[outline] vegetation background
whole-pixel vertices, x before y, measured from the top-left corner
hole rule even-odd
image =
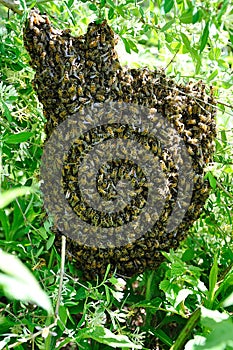
[[[200,0],[116,1],[109,0],[91,1],[0,0],[0,172],[1,191],[0,196],[0,293],[0,349],[109,349],[114,348],[135,349],[233,350],[233,183],[233,122],[232,105],[233,77],[232,73],[233,57],[233,7],[230,0]],[[109,277],[107,271],[104,279],[96,282],[82,282],[81,274],[70,261],[66,260],[60,305],[56,305],[58,296],[61,258],[54,245],[54,235],[51,230],[52,222],[45,214],[39,187],[39,171],[44,137],[43,126],[45,122],[40,104],[32,86],[33,72],[29,65],[29,57],[23,45],[22,30],[29,11],[34,7],[49,15],[54,26],[61,29],[69,27],[76,36],[85,32],[89,22],[98,18],[106,18],[121,40],[117,48],[121,62],[132,67],[164,67],[167,75],[179,82],[197,81],[201,79],[206,84],[213,87],[218,102],[216,150],[213,162],[206,167],[206,178],[210,181],[212,192],[199,219],[190,229],[188,237],[176,252],[164,253],[166,259],[157,271],[147,271],[142,275],[129,279],[117,276]],[[54,317],[54,309],[59,313]]]

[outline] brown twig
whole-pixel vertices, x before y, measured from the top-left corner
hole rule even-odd
[[[177,50],[174,55],[170,61],[164,69],[164,71],[167,69],[174,60],[179,51],[180,50]]]
[[[233,109],[233,105],[228,104],[224,102],[218,101],[217,102],[217,103],[225,106]]]
[[[23,14],[23,10],[20,10],[19,7],[19,3],[15,1],[7,0],[0,0],[0,4],[4,5],[4,6],[13,11],[13,12],[18,14],[21,15]]]
[[[216,105],[214,105],[208,102],[203,100],[204,99],[199,98],[194,95],[190,93],[187,93],[175,87],[169,87],[170,91],[171,90],[177,91],[183,95],[188,96],[189,96],[193,97],[196,101],[203,102],[207,105],[214,107],[216,109],[221,111],[221,109]],[[232,113],[228,112],[229,111],[224,111],[224,113],[232,116]],[[203,110],[204,108],[204,107],[200,105],[199,105]],[[167,87],[165,85],[161,84],[161,86]],[[216,103],[220,103],[220,104],[222,103],[218,102]],[[222,104],[224,104],[223,102]]]
[[[232,199],[233,199],[233,195],[226,190],[221,184],[222,183],[219,183],[216,179],[216,183],[217,187],[218,187],[226,194]]]

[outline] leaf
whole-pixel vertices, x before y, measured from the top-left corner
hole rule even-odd
[[[39,235],[40,235],[42,239],[46,240],[48,237],[47,233],[44,227],[40,227],[37,231]]]
[[[6,241],[10,240],[9,239],[10,224],[9,220],[9,216],[7,215],[6,214],[4,210],[0,210],[0,221],[2,225],[2,227],[5,237]],[[0,196],[0,203],[1,201],[1,194]]]
[[[114,16],[114,9],[111,7],[108,12],[108,19],[111,20]]]
[[[0,284],[8,297],[20,300],[24,302],[30,302],[35,304],[41,307],[46,310],[51,315],[53,311],[50,300],[46,294],[41,288],[39,284],[33,275],[16,256],[14,256],[0,250],[0,268],[4,273],[0,273]]]
[[[4,111],[4,115],[5,115],[9,123],[13,122],[12,121],[12,118],[11,113],[7,105],[4,101],[1,101],[1,103],[3,107]]]
[[[166,14],[167,13],[171,10],[174,5],[174,0],[165,0],[164,6],[164,10]]]
[[[64,305],[60,305],[59,310],[59,316],[58,325],[61,330],[64,331],[67,321],[68,315],[67,316],[68,310]]]
[[[212,188],[215,189],[216,187],[216,180],[214,176],[213,176],[211,172],[208,172],[208,179]]]
[[[169,43],[173,42],[173,36],[169,34],[165,33],[165,40]]]
[[[186,262],[192,260],[194,256],[194,250],[190,248],[188,249],[186,249],[183,254],[182,257],[182,261]]]
[[[33,187],[22,187],[24,186],[16,188],[3,192],[1,195],[0,193],[0,209],[4,208],[5,207],[11,202],[17,198],[17,197],[22,196],[29,193],[35,191],[31,188]]]
[[[215,292],[217,281],[218,273],[218,269],[217,254],[215,254],[214,259],[213,265],[211,268],[209,278],[209,285],[208,302],[208,306],[211,308],[214,300]]]
[[[162,342],[170,347],[172,346],[173,342],[171,338],[162,330],[160,329],[156,329],[158,330],[150,330],[150,332],[154,333],[152,334],[159,338]]]
[[[201,20],[202,16],[202,13],[200,9],[194,14],[193,13],[192,23],[194,24]]]
[[[159,287],[162,291],[166,293],[169,289],[170,291],[171,284],[168,280],[164,280],[160,282]]]
[[[221,53],[221,49],[216,47],[217,48],[212,48],[209,52],[209,58],[212,60],[216,60],[220,57]]]
[[[49,250],[52,246],[54,242],[55,238],[55,235],[51,235],[46,243],[46,249]]]
[[[231,165],[227,165],[226,167],[225,165],[223,170],[225,173],[232,174],[233,172],[233,166]]]
[[[100,8],[103,8],[105,6],[106,2],[106,0],[100,0]]]
[[[206,328],[212,330],[208,334],[204,342],[201,342],[201,344],[196,344],[190,349],[199,350],[223,350],[232,348],[233,344],[233,324],[231,319],[228,315],[224,313],[220,313],[219,311],[215,310],[211,310],[201,307],[201,324]]]
[[[110,302],[110,294],[109,287],[106,285],[104,285],[105,290],[106,298],[108,305]]]
[[[197,348],[196,346],[204,344],[206,340],[206,338],[202,336],[198,335],[194,335],[194,339],[189,340],[186,344],[184,350],[196,350]]]
[[[222,313],[217,310],[210,310],[204,307],[201,307],[201,322],[203,326],[209,329],[214,329],[216,326],[216,324],[228,319],[229,317],[226,313]]]
[[[20,133],[8,135],[4,138],[5,143],[12,144],[16,144],[27,141],[33,134],[33,132],[22,132]]]
[[[193,13],[192,9],[189,9],[189,10],[182,14],[180,18],[180,22],[183,23],[188,24],[193,22]]]
[[[145,13],[144,12],[143,7],[139,6],[139,11],[143,19],[145,17]]]
[[[157,298],[155,298],[151,300],[144,300],[139,302],[135,304],[133,304],[133,308],[143,307],[144,308],[148,308],[156,310],[158,310],[162,303],[162,298],[161,300],[158,296]]]
[[[82,300],[86,298],[87,294],[87,292],[85,288],[81,287],[77,290],[75,298],[75,300]]]
[[[122,40],[124,44],[126,52],[130,54],[131,52],[131,48],[129,43],[128,40],[122,37]]]
[[[189,296],[187,295],[193,294],[192,290],[190,289],[181,289],[178,293],[177,298],[176,296],[176,301],[175,301],[174,305],[175,309],[182,301],[186,301],[184,300]]]
[[[233,305],[233,292],[220,304],[224,307],[228,307],[232,305]]]
[[[111,0],[106,0],[107,5],[108,4],[113,8],[115,8],[116,7],[114,2]]]
[[[6,345],[10,342],[10,335],[9,337],[5,337],[1,342],[0,340],[0,350],[5,349],[6,349]]]
[[[223,321],[219,323],[211,333],[207,335],[206,341],[202,348],[205,350],[210,350],[208,349],[215,350],[221,350],[232,349],[233,345],[233,324],[231,320],[232,319],[228,319]]]
[[[187,35],[181,32],[180,35],[181,33],[182,40],[185,46],[188,50],[189,52],[191,49],[190,42],[187,36],[185,36]]]
[[[137,53],[139,52],[139,51],[134,41],[133,41],[129,39],[128,38],[128,42],[129,44],[131,49]]]
[[[104,277],[104,281],[108,279],[107,278],[111,268],[111,266],[112,265],[108,264],[106,269]]]
[[[204,29],[200,39],[200,54],[203,51],[207,43],[209,36],[209,21],[207,21]]]
[[[217,69],[215,70],[211,73],[207,79],[207,82],[209,82],[215,78],[218,74],[218,70]]]
[[[221,18],[226,12],[229,2],[229,0],[224,0],[221,4],[220,10],[219,13],[218,11],[217,22],[221,22]]]
[[[163,32],[170,28],[175,22],[175,19],[172,20],[168,22],[161,28],[161,32]]]
[[[90,338],[102,344],[105,344],[114,348],[125,348],[138,349],[142,349],[142,345],[137,345],[130,340],[126,335],[116,334],[115,334],[106,328],[102,326],[96,326],[93,328],[87,329],[86,328],[82,334],[82,338]]]
[[[98,9],[96,5],[94,4],[90,4],[89,7],[89,9],[93,11],[97,11]]]
[[[119,14],[124,18],[126,17],[126,13],[122,6],[117,6],[116,9]]]

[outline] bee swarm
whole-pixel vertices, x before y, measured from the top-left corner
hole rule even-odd
[[[69,30],[55,30],[46,15],[41,15],[36,11],[31,11],[24,34],[25,45],[31,57],[31,65],[35,70],[34,87],[44,108],[44,114],[47,120],[45,130],[48,138],[56,127],[70,116],[78,112],[82,107],[95,103],[100,108],[103,103],[111,101],[131,103],[133,114],[134,105],[145,106],[158,113],[172,123],[184,141],[192,160],[192,164],[195,175],[194,187],[190,205],[182,221],[174,231],[168,234],[164,229],[176,199],[177,175],[174,164],[166,149],[161,150],[154,140],[143,138],[143,142],[151,150],[159,155],[163,170],[169,180],[169,188],[170,194],[164,207],[163,213],[152,229],[132,243],[119,247],[110,246],[106,248],[90,247],[68,238],[68,253],[77,263],[77,267],[82,270],[87,278],[93,278],[97,275],[103,276],[107,265],[111,263],[111,272],[116,268],[118,273],[131,276],[148,268],[156,268],[163,259],[161,252],[177,247],[180,241],[186,237],[187,231],[192,224],[199,216],[210,189],[208,184],[203,180],[203,169],[210,160],[214,149],[214,141],[216,134],[214,117],[216,113],[215,102],[211,91],[207,96],[205,85],[201,82],[184,85],[178,84],[166,76],[163,70],[150,71],[146,68],[136,69],[121,67],[117,54],[114,48],[117,42],[115,34],[105,20],[102,24],[90,23],[86,34],[78,37],[72,37]],[[78,188],[70,186],[75,175],[71,167],[63,172],[64,188],[70,190],[71,195],[70,204],[80,216],[88,220],[88,212],[83,211],[78,196]],[[120,217],[97,217],[94,223],[91,217],[89,223],[101,225],[105,219],[105,225],[120,225],[133,219],[133,215],[129,210]],[[115,179],[127,173],[127,167],[134,167],[128,160],[123,165],[116,162],[109,165],[112,174]],[[101,131],[116,136],[121,133],[127,138],[128,133],[133,132],[128,126],[113,125]],[[143,182],[143,174],[134,169],[141,181],[143,188],[139,206],[143,207],[147,194],[147,189]],[[78,148],[70,155],[71,159],[77,159],[82,153],[82,141]],[[101,181],[97,180],[97,187],[103,195],[107,195]],[[134,137],[141,142],[140,131]],[[104,169],[100,170],[99,177],[104,178]],[[91,137],[92,142],[96,137],[93,133]],[[89,142],[84,137],[84,143]]]

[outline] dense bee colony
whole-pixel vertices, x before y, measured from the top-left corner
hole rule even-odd
[[[190,226],[199,216],[209,192],[209,185],[203,180],[203,169],[210,160],[213,152],[213,141],[216,135],[214,117],[216,112],[214,99],[211,92],[207,95],[205,85],[201,82],[184,85],[178,84],[166,76],[163,70],[132,69],[121,66],[114,48],[117,42],[116,36],[105,20],[102,24],[90,23],[86,34],[78,37],[72,37],[69,30],[60,31],[53,28],[47,16],[32,10],[24,34],[25,45],[31,57],[31,65],[35,70],[34,87],[44,108],[44,114],[47,120],[45,130],[48,138],[56,127],[70,116],[74,115],[84,107],[96,108],[96,113],[100,113],[103,105],[112,101],[129,103],[128,113],[137,114],[136,105],[148,107],[150,114],[159,113],[171,123],[182,138],[192,161],[194,175],[194,185],[189,206],[181,223],[171,232],[167,233],[165,227],[176,202],[178,183],[177,168],[179,164],[175,163],[169,151],[148,133],[133,128],[129,125],[116,123],[111,119],[113,114],[109,111],[109,124],[93,130],[83,136],[70,151],[67,164],[77,163],[74,167],[64,165],[63,178],[65,192],[70,191],[68,200],[75,213],[91,225],[103,227],[117,227],[134,220],[147,201],[148,190],[143,172],[128,159],[122,160],[117,159],[99,169],[96,182],[100,195],[110,200],[114,193],[112,186],[120,178],[136,179],[133,185],[136,194],[131,205],[126,207],[119,215],[94,212],[92,208],[85,206],[80,195],[78,182],[74,181],[77,176],[77,164],[87,150],[89,144],[109,138],[133,139],[142,144],[158,158],[161,169],[166,176],[168,185],[168,192],[164,201],[165,205],[159,219],[155,223],[152,228],[134,240],[134,230],[132,230],[130,243],[122,245],[120,241],[105,248],[98,247],[98,237],[96,237],[96,246],[89,246],[81,243],[73,237],[68,239],[68,253],[77,263],[77,267],[84,271],[86,278],[92,278],[104,274],[107,264],[111,264],[112,272],[115,268],[119,274],[128,275],[143,271],[147,268],[156,268],[162,261],[162,250],[167,251],[178,246],[179,242],[184,239]]]

